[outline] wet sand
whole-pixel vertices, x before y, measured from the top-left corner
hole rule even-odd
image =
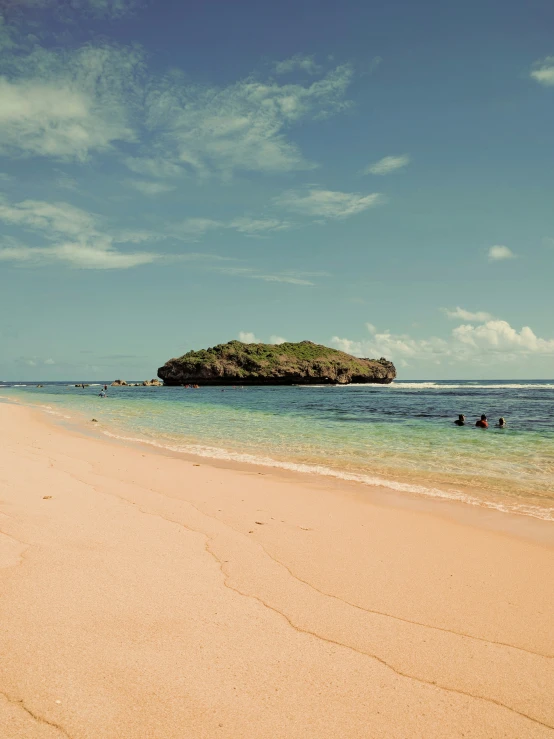
[[[134,739],[233,738],[422,737],[554,737],[554,548],[545,536],[536,541],[398,504],[386,506],[314,480],[292,480],[271,471],[229,469],[72,433],[30,409],[0,403],[0,736],[6,739]]]

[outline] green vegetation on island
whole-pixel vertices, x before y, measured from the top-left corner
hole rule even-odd
[[[396,369],[392,363],[383,358],[377,360],[355,357],[344,352],[308,341],[277,344],[245,343],[236,340],[210,348],[189,352],[178,358],[171,359],[157,371],[165,385],[201,384],[208,385],[267,385],[375,383],[384,384],[392,382],[396,376]]]

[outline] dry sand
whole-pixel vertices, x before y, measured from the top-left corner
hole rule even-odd
[[[537,542],[414,508],[382,505],[317,481],[301,482],[253,470],[222,469],[70,432],[29,409],[0,403],[0,738],[5,739],[88,739],[313,738],[554,737],[554,549],[544,539]]]

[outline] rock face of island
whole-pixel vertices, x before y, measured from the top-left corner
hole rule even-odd
[[[171,359],[157,371],[165,385],[201,384],[206,385],[265,385],[370,383],[389,384],[396,378],[396,369],[392,363],[383,358],[378,360],[355,357],[341,351],[307,341],[297,343],[267,344],[248,344],[236,340],[204,350],[190,351],[181,357]]]

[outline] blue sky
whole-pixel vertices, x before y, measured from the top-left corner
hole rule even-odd
[[[184,2],[175,0],[3,0],[0,12],[0,379],[99,379],[152,377],[169,356],[233,339],[272,341],[310,339],[365,356],[386,356],[397,364],[400,378],[554,378],[554,220],[553,216],[554,6],[545,0],[481,2],[334,0]]]

